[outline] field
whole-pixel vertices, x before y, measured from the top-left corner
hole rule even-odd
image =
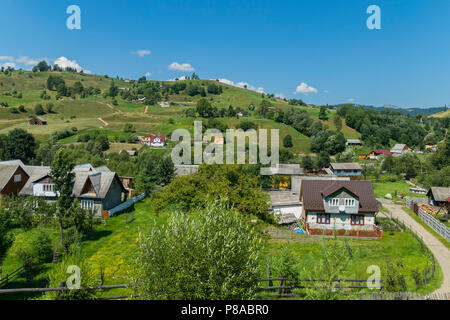
[[[103,269],[105,280],[105,285],[130,283],[130,273],[133,269],[133,261],[137,251],[136,240],[140,232],[145,232],[153,225],[157,226],[166,223],[168,216],[167,212],[156,214],[149,198],[136,204],[134,210],[119,215],[108,220],[106,225],[96,225],[93,232],[83,241],[83,251],[86,258],[92,265],[94,272],[98,272],[98,278]],[[428,261],[425,255],[421,250],[419,242],[408,232],[385,232],[382,240],[349,240],[348,244],[352,248],[353,258],[344,276],[352,277],[359,276],[367,279],[366,268],[371,265],[379,265],[382,271],[388,261],[397,262],[400,258],[404,265],[403,272],[407,280],[408,290],[422,292],[429,292],[440,285],[441,275],[438,265],[435,279],[426,287],[416,290],[413,280],[410,275],[413,270],[423,270],[427,265]],[[261,277],[265,277],[265,257],[268,256],[271,262],[278,255],[283,244],[288,244],[294,255],[296,262],[296,268],[305,276],[317,264],[322,241],[332,241],[319,238],[312,238],[296,234],[283,228],[270,227],[268,228],[284,235],[289,234],[290,240],[280,240],[275,237],[265,241],[261,264]],[[38,287],[43,286],[47,273],[52,269],[52,264],[50,263],[34,270],[34,277],[33,286]],[[21,266],[14,256],[7,255],[4,264],[4,274],[11,272]],[[23,276],[11,283],[10,288],[27,286]],[[106,295],[123,294],[123,290],[115,290],[102,293]],[[39,298],[39,295],[29,295],[30,298]],[[261,228],[267,228],[264,224]]]
[[[396,192],[404,196],[417,197],[425,197],[425,195],[412,193],[409,193],[409,189],[412,188],[410,185],[403,181],[391,182],[378,182],[374,181],[372,182],[376,198],[384,198],[386,194],[390,193],[395,199],[399,199],[395,195]]]
[[[444,111],[431,115],[431,117],[442,118],[446,117],[450,117],[450,109],[446,109],[448,110]]]

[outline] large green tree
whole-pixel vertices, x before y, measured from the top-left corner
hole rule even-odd
[[[63,233],[65,223],[70,217],[71,209],[73,200],[72,196],[74,175],[73,170],[75,165],[69,151],[65,149],[61,149],[57,151],[51,166],[50,175],[52,177],[55,187],[55,192],[59,193],[57,200],[57,207],[56,214],[59,226],[60,236],[60,245],[63,246]]]
[[[36,155],[36,149],[37,145],[35,139],[33,135],[22,129],[14,129],[2,138],[0,142],[3,144],[0,148],[3,149],[3,158],[6,160],[10,160],[19,159],[26,163],[30,163],[34,159]]]

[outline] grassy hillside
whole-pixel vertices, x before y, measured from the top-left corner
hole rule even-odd
[[[144,134],[156,134],[169,135],[174,129],[181,128],[192,130],[194,119],[184,117],[184,109],[194,107],[201,96],[196,94],[193,98],[182,91],[178,94],[168,94],[167,101],[171,102],[171,107],[165,108],[157,106],[146,106],[142,103],[126,101],[117,96],[117,103],[115,107],[110,98],[104,98],[101,94],[83,99],[77,98],[66,98],[55,100],[56,92],[46,89],[46,82],[50,75],[61,76],[69,87],[79,80],[85,88],[91,87],[98,88],[103,92],[109,88],[113,79],[116,86],[120,88],[129,88],[133,84],[103,76],[64,72],[52,72],[34,73],[27,71],[15,71],[10,75],[0,74],[0,103],[7,103],[10,107],[0,107],[0,134],[4,134],[15,128],[22,128],[35,135],[40,142],[46,141],[54,131],[76,128],[80,134],[96,128],[107,130],[109,136],[118,136],[123,129],[125,123],[132,123],[138,132]],[[191,83],[206,89],[212,82],[222,88],[222,95],[208,94],[206,97],[214,107],[227,108],[231,105],[245,110],[251,105],[258,107],[264,98],[262,94],[253,91],[224,84],[210,80],[186,80],[187,84]],[[292,137],[294,144],[292,151],[296,153],[306,153],[310,151],[310,139],[290,127],[274,121],[251,116],[247,119],[256,123],[260,128],[269,129],[280,129],[280,139],[289,133]],[[34,114],[34,106],[41,103],[46,111],[48,104],[53,104],[53,112],[41,116],[48,121],[48,126],[30,126],[28,121]],[[284,109],[291,108],[304,109],[313,119],[318,119],[319,108],[310,106],[289,106],[288,102],[273,98],[271,102],[273,106]],[[342,131],[346,137],[360,137],[359,133],[344,124]],[[233,118],[222,118],[229,128],[234,128],[238,125],[240,120]],[[330,120],[322,122],[332,129],[336,129],[332,119],[336,113],[329,111]],[[42,99],[41,95],[44,90],[50,97],[49,101]],[[76,141],[76,136],[62,141],[67,143]],[[14,111],[20,106],[25,106],[23,112]]]
[[[450,117],[450,109],[448,109],[445,111],[443,111],[432,115],[429,117],[440,118]]]

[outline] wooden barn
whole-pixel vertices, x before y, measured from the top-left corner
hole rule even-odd
[[[30,125],[47,125],[47,121],[44,119],[40,117],[36,116],[29,120]]]

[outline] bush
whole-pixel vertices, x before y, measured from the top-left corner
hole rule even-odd
[[[216,203],[191,214],[175,213],[170,219],[169,223],[164,226],[154,226],[146,236],[140,237],[135,280],[143,284],[138,288],[144,296],[151,299],[177,299],[188,300],[197,299],[201,300],[210,299],[214,300],[221,299],[253,299],[258,285],[259,267],[259,255],[261,244],[260,237],[253,227],[249,225],[244,217],[232,209],[227,209],[224,205]]]
[[[23,265],[31,266],[39,264],[45,262],[51,261],[53,254],[54,243],[52,239],[49,234],[49,230],[47,230],[41,227],[39,227],[28,232],[17,235],[14,241],[13,245],[11,249],[11,253],[17,257]]]

